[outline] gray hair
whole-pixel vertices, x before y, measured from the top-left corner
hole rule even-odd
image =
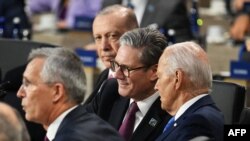
[[[4,105],[6,105],[12,109],[14,114],[15,114],[16,121],[18,121],[18,126],[17,123],[15,121],[11,120],[9,116],[4,113],[0,111],[0,140],[3,141],[30,141],[30,137],[25,124],[20,114],[17,110],[6,104]]]
[[[82,63],[79,57],[72,51],[68,49],[61,47],[54,48],[50,48],[42,47],[44,48],[40,48],[32,50],[30,54],[29,53],[28,61],[30,61],[35,58],[39,57],[41,58],[45,58],[45,62],[41,73],[41,77],[44,82],[48,84],[53,84],[51,83],[59,82],[63,84],[64,85],[70,101],[76,102],[77,104],[81,103],[84,99],[84,97],[86,89],[86,77],[84,72]]]
[[[138,56],[142,64],[143,64],[147,67],[149,67],[155,64],[158,64],[158,61],[162,53],[167,45],[166,37],[160,32],[156,29],[155,29],[147,27],[143,28],[138,28],[127,32],[122,35],[120,39],[120,47],[124,47],[126,45],[131,46],[129,47],[135,48],[139,50],[141,50],[141,52],[140,56]]]
[[[169,66],[165,68],[167,73],[169,74],[173,74],[177,69],[181,69],[183,71],[188,75],[189,79],[193,84],[194,88],[209,88],[211,91],[212,83],[212,73],[211,68],[209,64],[208,58],[205,51],[197,44],[193,42],[181,42],[183,43],[179,43],[168,46],[164,52],[164,58],[163,58],[165,62],[167,61]],[[166,50],[167,51],[169,52],[165,54]]]
[[[109,6],[106,7],[98,13],[96,17],[99,16],[107,15],[120,12],[125,15],[125,17],[128,19],[125,21],[128,22],[123,24],[127,26],[127,29],[132,29],[137,28],[139,27],[136,16],[133,10],[122,5],[116,4]]]

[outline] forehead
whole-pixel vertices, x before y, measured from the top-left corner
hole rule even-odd
[[[120,47],[117,53],[117,55],[115,59],[118,63],[123,64],[136,64],[140,63],[139,57],[140,55],[140,50],[137,49],[129,46],[127,45]]]
[[[43,65],[45,61],[45,59],[43,58],[35,58],[31,60],[28,64],[25,70],[24,75],[26,77],[32,75],[37,75],[42,71]]]
[[[114,32],[115,31],[123,33],[127,31],[127,25],[126,20],[127,20],[126,18],[122,16],[118,16],[117,14],[111,13],[113,14],[103,15],[97,16],[94,21],[93,26],[93,32],[94,34],[98,33],[102,31],[104,32],[105,30],[106,32],[110,31]]]

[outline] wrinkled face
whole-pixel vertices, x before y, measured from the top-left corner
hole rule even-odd
[[[174,75],[171,75],[167,74],[166,69],[168,66],[165,60],[164,60],[162,56],[159,61],[157,72],[158,79],[156,85],[155,84],[155,89],[158,90],[161,98],[161,105],[162,109],[163,109],[168,112],[168,111],[172,111],[172,107],[177,97],[176,91],[175,88],[175,80],[176,80]]]
[[[142,100],[146,98],[154,93],[154,86],[156,78],[156,72],[153,72],[151,68],[146,68],[148,69],[143,68],[130,71],[128,77],[124,75],[120,68],[115,72],[115,78],[117,78],[119,86],[119,94],[122,96],[126,97],[133,98],[136,100]],[[115,61],[120,65],[122,65],[127,67],[131,69],[141,67],[145,66],[139,61],[139,57],[140,51],[136,49],[126,46],[119,48]]]
[[[110,15],[105,15],[97,16],[93,24],[93,34],[95,41],[96,47],[97,45],[97,50],[98,54],[105,66],[109,68],[110,66],[110,61],[114,59],[117,53],[119,46],[119,39],[122,35],[122,34],[128,30],[127,27],[126,23],[127,23],[125,18],[120,16],[116,14],[108,14]]]
[[[48,85],[43,82],[40,75],[44,63],[44,59],[40,58],[35,58],[28,64],[25,71],[23,75],[23,83],[19,89],[17,96],[22,99],[22,105],[23,109],[25,112],[25,118],[29,121],[37,122],[42,124],[46,122],[49,116],[52,105],[52,95],[53,89]]]

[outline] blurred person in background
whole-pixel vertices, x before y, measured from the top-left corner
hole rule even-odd
[[[155,26],[158,28],[167,36],[169,35],[168,31],[170,30],[174,31],[175,41],[176,42],[188,41],[193,39],[193,36],[191,31],[191,27],[186,1],[184,0],[104,0],[102,6],[104,8],[110,5],[117,4],[121,4],[125,6],[129,7],[133,9],[136,15],[140,27],[145,27],[149,25]]]
[[[9,105],[5,103],[1,102],[0,103],[0,141],[30,141],[30,138],[27,129],[21,116],[18,112],[18,111],[13,108]]]
[[[15,38],[17,37],[13,37],[13,31],[15,28],[19,30],[20,32],[17,34],[19,34],[17,38],[21,39],[23,37],[22,33],[23,31],[27,31],[29,32],[28,35],[26,35],[29,40],[31,37],[31,23],[25,11],[25,0],[0,0],[0,38]]]
[[[232,7],[236,13],[235,19],[234,20],[230,28],[230,34],[231,38],[235,40],[236,41],[244,41],[246,35],[250,33],[250,0],[233,0],[233,7]]]
[[[74,28],[77,16],[84,16],[94,18],[98,11],[100,10],[101,6],[102,0],[28,0],[27,4],[28,10],[30,15],[39,14],[37,13],[51,12],[55,14],[56,18],[56,27],[59,29],[70,29]]]

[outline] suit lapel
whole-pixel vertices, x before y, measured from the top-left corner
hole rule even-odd
[[[166,131],[160,136],[159,137],[156,141],[162,141],[164,139],[172,132],[180,125],[181,125],[183,121],[184,121],[187,116],[191,114],[198,109],[203,106],[206,105],[214,104],[214,102],[212,100],[210,95],[206,95],[208,96],[203,97],[197,101],[182,114],[177,120],[176,122],[175,120],[175,123],[170,129]]]
[[[165,124],[162,124],[162,122],[167,122],[171,116],[166,116],[166,112],[161,109],[160,102],[160,98],[157,98],[155,102],[154,102],[145,116],[139,125],[134,133],[132,139],[130,139],[135,141],[140,140],[146,140],[148,139],[148,135],[149,137],[153,131],[155,131],[156,127],[157,129],[161,129],[163,130]],[[163,127],[160,127],[161,126]]]
[[[110,114],[111,115],[108,122],[112,125],[117,129],[119,130],[119,128],[121,124],[126,113],[127,109],[129,105],[129,99],[127,98],[123,98],[125,97],[120,96],[116,102],[114,104],[112,110]]]

